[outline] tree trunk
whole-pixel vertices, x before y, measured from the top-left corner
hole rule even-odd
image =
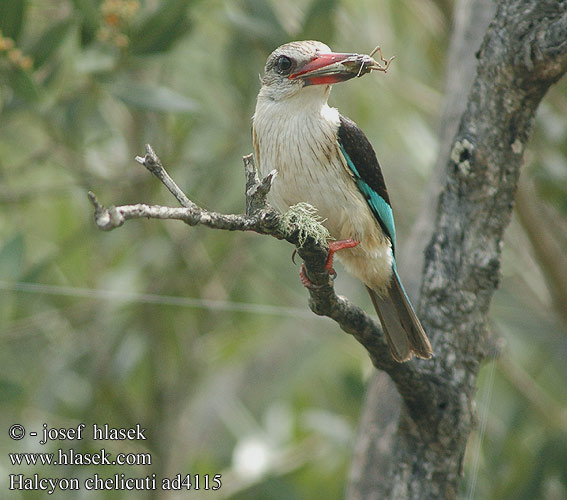
[[[522,158],[537,107],[549,87],[562,76],[567,67],[567,2],[554,0],[502,0],[488,29],[488,14],[496,10],[489,0],[462,0],[457,3],[455,28],[448,65],[447,94],[441,131],[440,157],[424,213],[405,256],[420,254],[420,242],[430,240],[425,256],[421,289],[420,316],[433,342],[436,357],[430,362],[415,361],[415,370],[410,374],[404,368],[388,370],[391,381],[379,373],[369,386],[346,496],[349,500],[376,499],[451,499],[457,496],[466,443],[473,426],[473,401],[478,370],[489,349],[486,333],[486,319],[490,301],[498,283],[503,232],[509,222]],[[479,47],[476,76],[471,87],[474,66],[472,56]],[[412,290],[410,275],[404,278]]]

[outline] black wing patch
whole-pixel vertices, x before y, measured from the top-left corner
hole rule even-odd
[[[365,197],[369,206],[384,232],[391,239],[393,251],[395,246],[395,229],[393,215],[383,175],[374,151],[368,139],[353,121],[341,115],[338,133],[338,141],[358,188]]]

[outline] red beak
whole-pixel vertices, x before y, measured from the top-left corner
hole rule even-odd
[[[340,53],[319,53],[309,62],[298,69],[298,71],[290,75],[289,79],[301,78],[309,85],[331,84],[345,81],[360,74],[360,68],[363,63],[362,56],[358,54]]]

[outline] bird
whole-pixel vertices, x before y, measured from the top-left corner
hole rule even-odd
[[[371,57],[352,53],[334,53],[325,43],[310,40],[289,42],[275,49],[267,59],[252,121],[252,130],[255,160],[260,174],[264,176],[275,169],[278,173],[270,191],[270,202],[282,212],[303,201],[315,207],[330,235],[328,269],[332,270],[332,260],[335,253],[348,272],[360,280],[366,287],[381,323],[392,358],[401,363],[414,357],[428,359],[433,355],[432,347],[404,289],[397,270],[395,258],[396,235],[393,214],[383,175],[371,143],[359,127],[328,104],[331,86],[379,68]],[[309,285],[308,278],[304,278],[304,284]]]

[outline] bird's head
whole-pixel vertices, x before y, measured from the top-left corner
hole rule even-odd
[[[361,74],[362,65],[367,64],[368,56],[345,53],[335,53],[326,45],[317,41],[297,41],[282,45],[272,52],[268,58],[262,80],[261,96],[272,100],[279,101],[295,96],[307,87],[319,86],[321,95],[328,95],[330,85],[350,79]]]

